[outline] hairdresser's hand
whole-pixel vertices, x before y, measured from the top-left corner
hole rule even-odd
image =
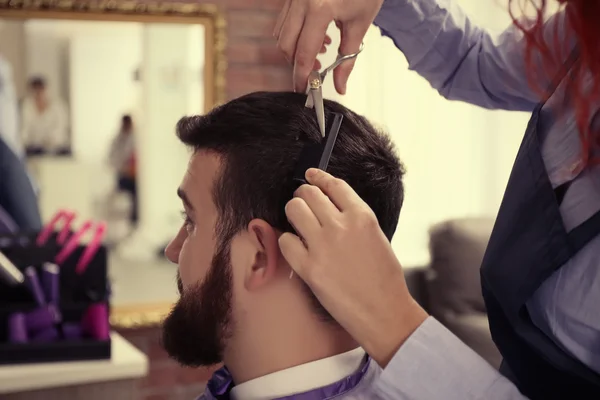
[[[278,41],[278,45],[289,61],[294,63],[294,86],[296,91],[304,92],[307,86],[308,76],[313,69],[317,55],[325,41],[327,28],[333,20],[341,31],[341,41],[339,50],[340,54],[352,54],[358,51],[368,29],[380,10],[383,0],[286,0],[278,18],[274,31],[274,35]],[[340,94],[344,94],[346,90],[346,84],[354,64],[354,60],[344,63],[334,70],[334,80],[336,89]]]
[[[308,284],[321,303],[330,313],[365,349],[384,368],[400,346],[428,316],[409,294],[401,267],[373,212],[346,183],[320,170],[312,169],[305,174],[310,185],[303,185],[296,191],[295,196],[286,206],[287,217],[303,240],[291,233],[283,234],[279,241],[282,253],[296,273]]]

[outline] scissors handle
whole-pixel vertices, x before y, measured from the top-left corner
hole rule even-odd
[[[365,45],[362,42],[359,50],[355,53],[347,55],[338,54],[336,61],[333,64],[326,68],[320,73],[317,71],[312,71],[308,77],[307,98],[305,105],[305,107],[314,108],[316,115],[320,131],[322,137],[325,137],[325,116],[322,91],[322,86],[327,73],[339,66],[343,62],[357,57],[362,51]]]
[[[361,43],[359,50],[355,53],[347,55],[338,54],[338,55],[334,63],[329,66],[323,70],[320,74],[321,82],[323,82],[327,74],[331,71],[336,68],[344,62],[351,59],[356,58],[362,51],[364,47],[364,43]]]

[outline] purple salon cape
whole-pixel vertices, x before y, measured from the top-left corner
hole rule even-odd
[[[272,400],[322,400],[335,398],[337,400],[376,400],[381,398],[376,393],[375,384],[381,372],[379,366],[367,356],[359,369],[352,374],[343,379],[326,386],[315,388],[305,392],[290,395]],[[231,400],[229,393],[233,386],[232,377],[225,366],[215,372],[207,385],[205,392],[196,400]]]

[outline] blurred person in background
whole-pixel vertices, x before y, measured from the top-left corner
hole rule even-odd
[[[49,95],[45,79],[41,77],[34,77],[29,82],[29,95],[24,99],[22,107],[21,125],[21,137],[28,155],[34,155],[50,153],[53,154],[66,154],[70,153],[68,123],[68,115],[66,106],[62,100],[58,98],[53,98]]]
[[[131,115],[124,115],[121,121],[121,125],[119,130],[111,145],[109,156],[110,165],[117,171],[117,187],[118,191],[126,192],[130,194],[131,200],[131,209],[129,219],[132,227],[137,226],[138,214],[137,179],[136,156],[134,126]]]

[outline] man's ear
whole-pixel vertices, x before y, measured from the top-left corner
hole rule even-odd
[[[248,231],[251,242],[255,250],[254,258],[251,267],[245,274],[245,287],[249,290],[255,290],[267,284],[274,279],[277,273],[278,263],[280,251],[278,241],[278,233],[272,226],[265,221],[260,219],[253,219],[248,226]]]

